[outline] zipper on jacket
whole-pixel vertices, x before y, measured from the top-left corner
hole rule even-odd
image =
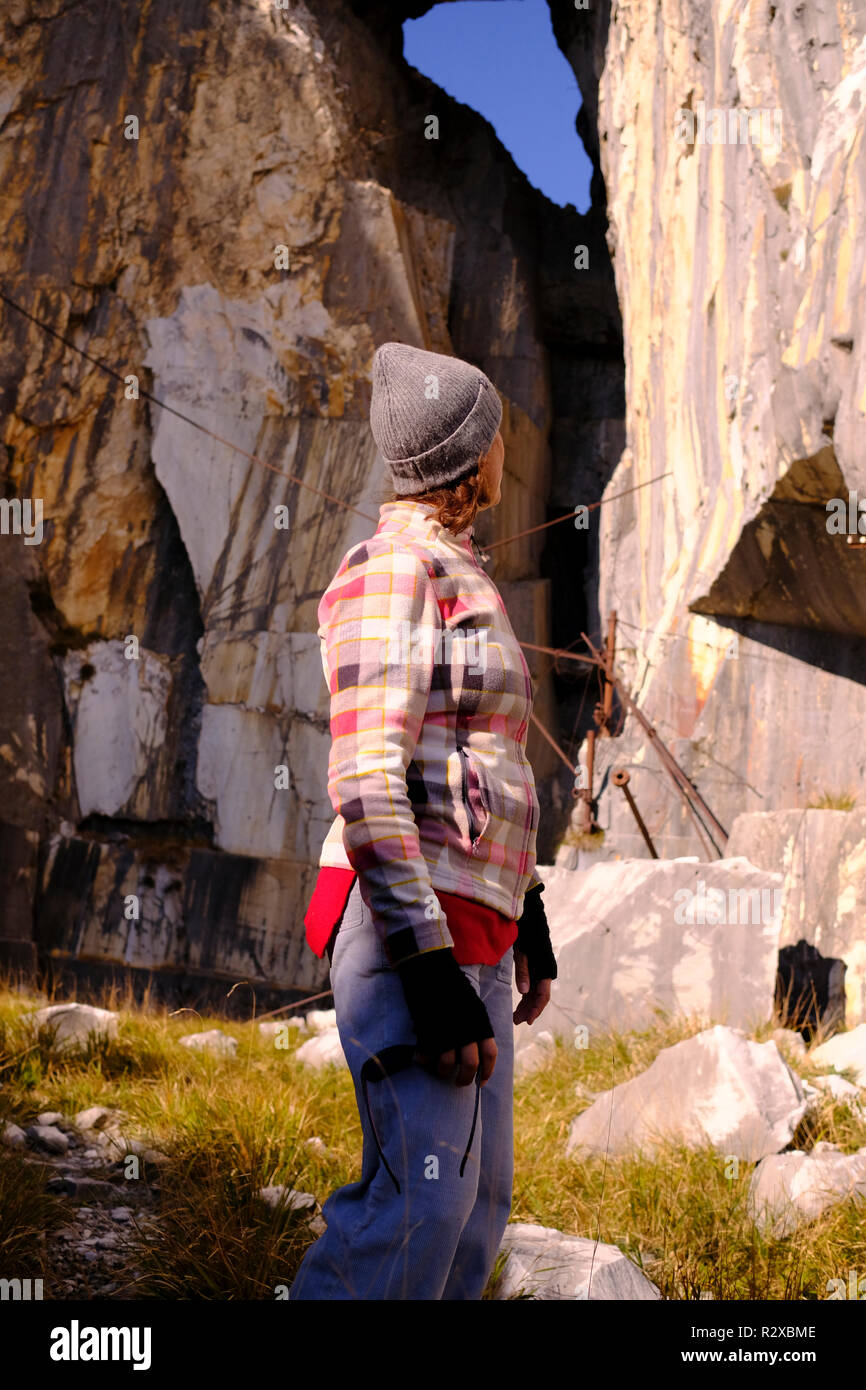
[[[490,556],[485,556],[483,552],[475,539],[474,534],[464,543],[467,551],[475,566],[486,578],[491,579],[479,560],[482,555],[485,560]]]
[[[480,837],[476,820],[469,799],[466,752],[462,746],[458,750],[461,760],[462,788],[462,797],[467,813],[469,824],[470,839],[474,847]]]

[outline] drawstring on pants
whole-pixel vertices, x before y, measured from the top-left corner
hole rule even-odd
[[[377,1082],[402,1070],[413,1062],[416,1050],[414,1046],[403,1044],[386,1048],[366,1061],[361,1068],[361,1078],[366,1110],[377,1148],[387,1171],[395,1185],[397,1193],[401,1192],[399,1183],[388,1163],[381,1145],[371,1112],[367,1088],[368,1082]],[[460,1165],[459,1174],[463,1176],[476,1129],[480,1096],[479,1071],[475,1077],[476,1090],[474,1110],[472,1125],[467,1146]]]

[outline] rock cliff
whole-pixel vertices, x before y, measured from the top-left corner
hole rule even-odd
[[[864,300],[866,13],[856,0],[720,6],[686,0],[550,5],[555,34],[585,97],[578,127],[596,167],[590,214],[554,207],[525,180],[486,122],[403,62],[400,23],[428,6],[313,0],[281,9],[262,0],[136,4],[11,0],[0,23],[0,281],[4,293],[88,356],[83,357],[0,301],[3,496],[43,502],[44,536],[0,535],[0,578],[8,654],[0,676],[0,949],[6,961],[52,960],[73,974],[133,967],[173,992],[222,994],[239,978],[266,994],[319,989],[327,973],[304,947],[301,920],[331,809],[326,797],[327,709],[315,634],[317,601],[346,548],[374,529],[386,479],[367,426],[370,363],[376,343],[391,337],[476,360],[503,394],[506,473],[502,504],[477,527],[519,638],[540,645],[578,645],[617,609],[617,668],[727,829],[739,813],[803,807],[813,794],[862,782],[866,613],[866,544],[827,530],[827,500],[866,492]],[[647,853],[610,773],[628,765],[634,792],[661,855],[701,853],[692,825],[631,719],[620,738],[597,741],[595,787],[607,856]],[[574,756],[586,725],[584,672],[552,671],[552,658],[530,651],[539,720]],[[540,857],[550,862],[571,803],[571,775],[535,728],[529,746],[543,805]],[[605,497],[586,533],[567,522],[496,548],[494,542]]]
[[[559,37],[576,68],[599,72],[598,139],[608,200],[609,234],[625,343],[627,444],[606,490],[609,497],[667,472],[668,478],[601,507],[600,609],[618,611],[617,655],[627,683],[728,831],[739,813],[803,807],[823,793],[859,792],[866,764],[860,731],[866,717],[866,548],[859,535],[829,532],[827,502],[866,498],[866,121],[866,9],[856,1],[717,5],[664,0],[657,6],[618,2],[606,33],[590,41],[575,15]],[[646,852],[623,798],[604,794],[613,765],[631,767],[631,788],[661,854],[702,854],[693,826],[632,720],[623,739],[599,742],[596,760],[608,849],[643,856]]]
[[[554,207],[528,184],[483,118],[449,98],[402,61],[399,7],[245,3],[131,4],[14,0],[4,13],[0,100],[3,292],[88,357],[81,356],[2,302],[3,470],[7,497],[42,501],[42,543],[4,533],[0,561],[9,654],[0,683],[3,957],[27,965],[38,953],[74,974],[138,966],[170,991],[216,991],[243,977],[262,991],[319,988],[327,973],[304,946],[301,921],[331,810],[326,794],[327,705],[315,632],[317,601],[347,547],[374,530],[386,477],[367,426],[370,363],[376,344],[390,337],[475,359],[503,393],[507,473],[501,505],[477,529],[484,544],[541,523],[549,500],[565,509],[597,499],[622,446],[622,342],[602,204],[585,217]],[[540,564],[545,532],[491,550],[490,567],[524,641],[574,641],[594,613],[596,561],[574,543],[557,575],[581,595],[552,611],[550,574]],[[552,747],[533,730],[530,752],[551,828],[571,789]],[[550,659],[527,653],[537,681],[536,711],[548,729],[558,727]],[[593,267],[579,277],[573,266],[576,243],[592,247]]]

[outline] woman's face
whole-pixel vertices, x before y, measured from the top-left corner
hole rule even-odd
[[[501,434],[498,430],[487,454],[481,457],[479,463],[487,481],[489,494],[492,500],[486,506],[496,506],[501,500],[501,482],[503,471],[505,450]]]

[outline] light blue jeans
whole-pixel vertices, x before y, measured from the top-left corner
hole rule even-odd
[[[485,1004],[499,1049],[494,1072],[485,1086],[460,1087],[431,1075],[415,1062],[385,1077],[376,1061],[370,1064],[377,1074],[364,1085],[361,1070],[367,1060],[395,1045],[414,1046],[416,1040],[398,976],[392,969],[356,882],[348,899],[334,948],[331,973],[338,1029],[354,1083],[363,1133],[362,1178],[335,1191],[322,1206],[327,1230],[306,1253],[289,1294],[289,1300],[478,1300],[490,1276],[511,1210],[513,1182],[513,948],[495,965],[461,966]]]

